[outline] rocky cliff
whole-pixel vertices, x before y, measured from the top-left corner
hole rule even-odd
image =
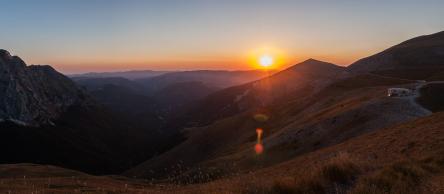
[[[87,96],[75,84],[75,83],[49,66],[33,65],[27,66],[24,61],[17,56],[12,56],[8,51],[0,49],[0,121],[11,121],[21,125],[36,126],[44,124],[52,124],[52,121],[56,119],[68,108],[73,105],[81,105],[87,102]]]

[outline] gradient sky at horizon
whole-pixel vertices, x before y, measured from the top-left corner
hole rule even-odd
[[[4,48],[21,57],[29,64],[48,64],[65,73],[74,73],[96,71],[116,71],[136,69],[169,70],[214,69],[252,69],[248,56],[251,52],[260,48],[272,48],[280,51],[284,57],[284,67],[309,58],[314,58],[342,65],[348,65],[358,59],[380,51],[388,47],[419,35],[429,34],[444,30],[444,1],[382,0],[365,1],[337,0],[312,1],[284,0],[160,0],[156,1],[146,0],[39,0],[16,0],[12,1],[0,0],[0,21],[2,25],[0,32],[0,48]]]

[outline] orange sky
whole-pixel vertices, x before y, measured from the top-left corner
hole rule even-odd
[[[379,51],[380,48],[353,53],[343,53],[330,51],[331,53],[322,54],[321,52],[311,51],[309,53],[285,51],[281,48],[279,52],[274,52],[264,51],[261,46],[240,55],[228,56],[193,56],[178,58],[161,58],[148,60],[143,56],[118,56],[102,57],[85,59],[83,58],[68,58],[60,57],[60,59],[50,60],[50,63],[57,69],[63,72],[77,72],[100,71],[114,71],[137,70],[151,69],[158,70],[182,70],[205,69],[211,69],[218,70],[222,69],[233,70],[244,70],[260,68],[258,65],[258,60],[260,56],[266,54],[272,56],[274,60],[273,69],[282,69],[310,58],[321,60],[334,63],[338,65],[346,66],[359,59]]]
[[[1,22],[4,27],[0,32],[1,47],[22,58],[29,64],[48,64],[65,73],[77,73],[95,71],[116,71],[140,69],[161,70],[221,69],[239,70],[255,68],[255,60],[262,54],[269,52],[276,57],[278,63],[276,68],[283,68],[309,58],[313,58],[341,65],[348,65],[357,60],[419,35],[429,34],[444,30],[444,1],[428,0],[421,1],[407,0],[377,1],[322,0],[318,1],[258,0],[225,0],[221,1],[203,0],[174,0],[162,1],[118,0],[100,1],[90,0],[64,1],[44,0],[38,1],[24,0],[3,2],[0,18],[7,18]]]

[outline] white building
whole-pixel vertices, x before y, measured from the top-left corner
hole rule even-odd
[[[391,97],[401,97],[413,95],[413,91],[409,89],[405,88],[389,88],[388,91],[388,96]]]

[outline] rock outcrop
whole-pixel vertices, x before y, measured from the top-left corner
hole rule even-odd
[[[50,124],[72,105],[81,105],[86,103],[88,98],[82,90],[71,80],[55,70],[51,66],[45,65],[35,65],[27,66],[25,62],[17,56],[12,56],[8,51],[0,49],[0,121],[11,121],[17,124],[32,126],[37,126],[45,124]]]

